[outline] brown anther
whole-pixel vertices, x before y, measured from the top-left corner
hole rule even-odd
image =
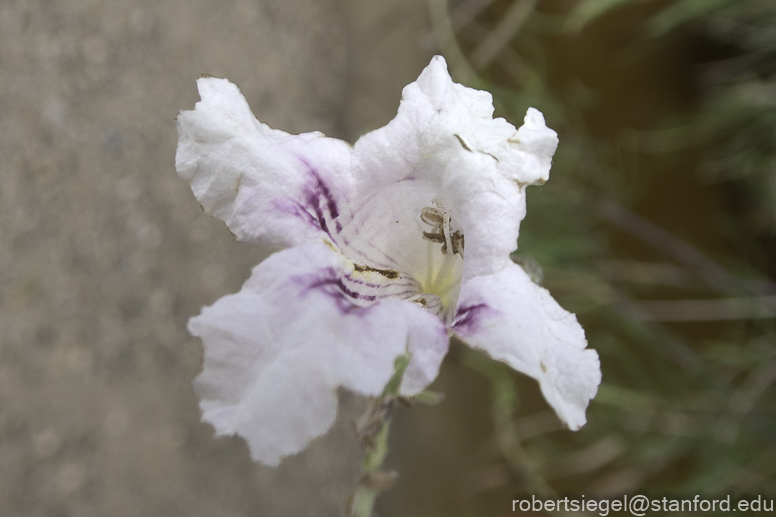
[[[443,233],[435,233],[425,232],[424,230],[423,235],[424,239],[437,243],[445,243],[445,237]]]
[[[425,223],[433,227],[437,228],[441,227],[444,221],[442,213],[439,209],[428,207],[424,207],[421,212],[421,220]]]
[[[454,254],[460,254],[463,259],[464,253],[464,235],[459,231],[455,231],[451,237],[451,242]]]
[[[453,254],[460,254],[463,258],[464,242],[463,235],[460,231],[456,231],[451,234],[451,219],[439,204],[439,208],[426,207],[422,209],[420,217],[422,221],[432,227],[432,231],[428,232],[424,231],[423,234],[424,239],[437,243],[442,244],[441,251],[443,255],[447,255],[448,249],[452,249]]]

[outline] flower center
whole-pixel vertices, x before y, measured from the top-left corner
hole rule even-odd
[[[454,311],[460,287],[460,283],[464,253],[464,236],[460,231],[451,229],[451,218],[448,211],[441,205],[435,202],[435,207],[427,207],[423,208],[420,215],[421,221],[430,227],[430,231],[422,231],[423,239],[428,241],[426,253],[426,268],[425,275],[417,275],[423,294],[412,297],[422,299],[427,294],[437,297],[441,306],[439,312],[442,317],[447,319]],[[442,244],[438,249],[435,244]]]
[[[415,191],[398,190],[376,200],[377,207],[369,206],[361,209],[354,219],[354,223],[336,236],[341,238],[341,243],[331,242],[330,247],[352,263],[352,271],[341,279],[341,285],[336,286],[354,305],[367,306],[380,300],[394,298],[416,303],[448,322],[452,321],[458,300],[463,269],[464,237],[450,211],[438,202],[428,203],[436,193],[424,192],[421,200]],[[384,209],[378,209],[383,203],[392,211],[386,219]],[[405,210],[394,210],[403,203],[411,205]],[[358,246],[351,246],[348,241],[358,242]],[[360,235],[360,230],[370,237]]]

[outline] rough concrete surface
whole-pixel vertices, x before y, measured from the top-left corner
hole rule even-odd
[[[198,101],[194,80],[202,73],[225,77],[237,83],[262,121],[291,132],[318,130],[353,140],[361,131],[382,125],[394,115],[402,86],[414,78],[431,56],[423,2],[356,0],[4,0],[0,4],[0,476],[0,515],[9,517],[182,516],[338,516],[357,474],[359,451],[348,427],[361,401],[343,394],[344,410],[333,432],[275,470],[252,463],[242,439],[214,438],[212,427],[202,424],[190,382],[201,368],[202,345],[185,331],[186,321],[202,307],[237,289],[268,251],[236,242],[223,224],[202,213],[187,184],[174,173],[175,115]]]

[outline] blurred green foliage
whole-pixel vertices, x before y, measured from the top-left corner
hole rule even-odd
[[[450,68],[475,72],[468,82],[492,91],[499,113],[518,125],[528,106],[538,107],[561,138],[549,184],[528,189],[528,215],[522,226],[517,261],[581,319],[592,347],[602,356],[603,384],[588,412],[588,425],[578,433],[561,432],[530,399],[538,396],[532,384],[473,352],[462,352],[462,362],[492,380],[494,435],[500,451],[491,461],[505,469],[508,481],[477,497],[563,493],[612,496],[638,492],[661,496],[776,494],[776,398],[771,387],[776,378],[776,285],[768,279],[776,273],[776,16],[774,0],[594,0],[539,2],[524,23],[515,29],[496,59],[478,66],[454,61],[477,53],[515,5],[511,1],[463,0],[448,5],[458,47]],[[678,101],[659,92],[659,87],[627,79],[648,66],[660,73],[662,56],[684,57],[663,83],[683,90]],[[658,90],[651,101],[657,107],[640,117],[615,109],[606,97],[611,81],[620,81],[634,103],[649,97],[648,89]],[[568,72],[569,54],[586,45],[594,50],[579,54],[610,76],[599,82]]]

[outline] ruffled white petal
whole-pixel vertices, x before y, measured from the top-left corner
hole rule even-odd
[[[352,185],[350,170],[350,147],[347,143],[316,133],[293,135],[272,129],[256,120],[244,98],[236,86],[224,79],[204,77],[197,82],[201,98],[193,111],[182,111],[177,120],[179,136],[176,165],[179,175],[190,182],[194,194],[206,212],[223,220],[238,239],[280,246],[299,245],[337,231],[342,211],[347,208]]]
[[[508,141],[514,152],[504,156],[505,162],[502,167],[503,170],[521,184],[541,184],[549,179],[549,173],[552,162],[552,158],[558,146],[558,138],[555,132],[547,127],[542,113],[534,108],[529,108],[524,119],[524,123]]]
[[[447,334],[444,324],[432,313],[413,303],[392,299],[360,304],[357,285],[342,282],[353,273],[353,264],[323,244],[313,244],[276,253],[255,268],[240,292],[223,298],[190,321],[189,328],[193,335],[201,337],[205,345],[204,372],[194,381],[205,420],[213,424],[219,435],[238,434],[247,440],[254,459],[269,465],[277,465],[282,457],[302,450],[312,438],[324,434],[334,421],[336,412],[336,387],[342,386],[362,395],[380,395],[393,372],[395,358],[409,350],[412,356],[402,388],[408,394],[418,392],[434,379],[447,349]]]
[[[430,206],[433,200],[450,210],[453,225],[465,234],[467,254],[464,277],[494,273],[507,265],[509,252],[515,251],[520,221],[525,215],[524,185],[544,182],[548,177],[551,158],[557,144],[557,134],[545,126],[541,113],[530,108],[524,124],[519,130],[501,118],[493,119],[492,97],[489,93],[471,89],[453,82],[448,73],[444,59],[437,55],[415,82],[405,87],[397,116],[386,126],[361,137],[354,147],[353,174],[358,189],[352,203],[357,209],[368,205],[372,220],[384,222],[355,230],[346,225],[346,232],[358,233],[366,243],[376,243],[396,220],[391,217],[390,205],[374,204],[374,197],[403,185],[411,185],[415,193],[413,201],[405,203],[409,212],[419,205]],[[412,268],[409,257],[422,257],[423,240],[407,240],[400,263]],[[377,260],[379,254],[369,250],[377,246],[367,246],[369,257]],[[399,229],[404,233],[418,230],[403,224]]]
[[[547,290],[533,283],[520,267],[513,264],[498,273],[471,279],[462,286],[458,309],[453,328],[457,335],[470,345],[538,380],[543,394],[560,418],[574,431],[586,423],[585,412],[590,400],[595,396],[601,377],[599,358],[594,350],[588,349],[583,330],[574,315],[561,308]]]

